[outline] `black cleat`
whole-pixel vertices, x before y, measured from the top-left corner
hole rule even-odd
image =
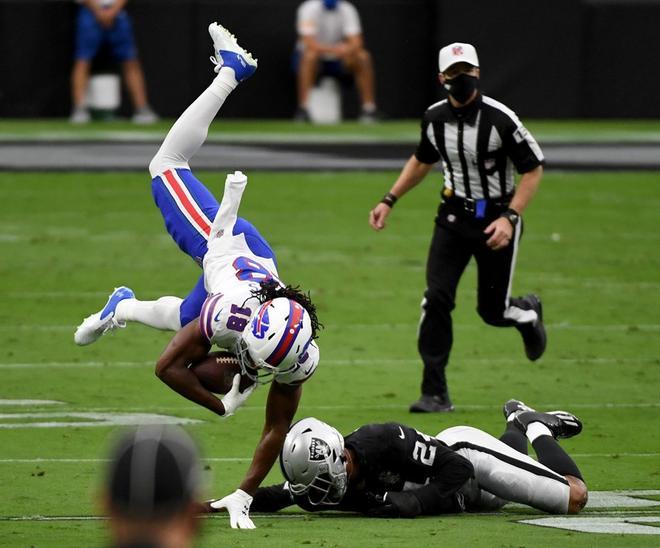
[[[410,406],[409,411],[412,413],[423,413],[446,412],[450,412],[454,410],[454,407],[446,391],[443,395],[423,395],[415,402]]]
[[[543,320],[543,314],[541,301],[535,294],[530,294],[516,300],[519,302],[515,305],[526,310],[535,310],[537,314],[537,320],[531,323],[515,325],[521,334],[524,344],[527,358],[532,361],[536,361],[542,356],[545,351],[547,343],[547,338]]]
[[[514,413],[518,412],[535,411],[534,409],[528,406],[521,401],[513,399],[509,399],[503,406],[503,413],[506,420]]]
[[[519,413],[515,418],[513,423],[525,433],[530,424],[534,422],[540,422],[549,428],[552,434],[555,439],[564,439],[573,437],[579,434],[582,430],[582,422],[573,414],[563,411],[556,411],[544,413],[533,411]]]

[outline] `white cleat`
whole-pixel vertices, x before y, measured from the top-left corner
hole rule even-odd
[[[118,328],[124,328],[126,324],[115,319],[116,307],[122,300],[135,298],[134,292],[130,289],[124,286],[115,289],[109,297],[107,302],[102,310],[87,317],[83,321],[77,328],[74,334],[74,342],[78,345],[83,346],[91,344],[97,340],[107,332],[112,331]]]
[[[217,23],[211,23],[208,29],[214,45],[214,55],[210,59],[215,66],[214,70],[217,74],[222,67],[230,68],[234,71],[236,80],[240,82],[245,80],[254,74],[258,65],[257,60],[237,43],[236,37],[225,28]]]

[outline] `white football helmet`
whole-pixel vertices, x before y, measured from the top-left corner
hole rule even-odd
[[[344,450],[344,440],[342,435],[333,427],[315,418],[305,418],[294,424],[287,434],[280,456],[280,462],[283,474],[287,480],[292,494],[298,496],[305,495],[312,505],[335,505],[340,503],[348,487]]]
[[[240,338],[236,344],[235,351],[241,365],[241,372],[257,382],[270,382],[273,374],[286,372],[296,366],[299,359],[306,351],[312,340],[312,329],[310,317],[304,307],[295,301],[284,297],[278,297],[262,304],[252,315]],[[255,369],[260,370],[258,374],[253,373]]]

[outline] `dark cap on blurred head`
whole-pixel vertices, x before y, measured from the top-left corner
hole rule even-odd
[[[165,518],[187,507],[196,497],[200,479],[199,457],[195,444],[185,431],[178,426],[144,426],[122,435],[113,448],[108,473],[108,494],[113,511],[130,518]]]

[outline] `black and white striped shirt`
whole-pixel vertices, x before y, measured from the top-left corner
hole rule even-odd
[[[445,187],[451,189],[457,197],[472,199],[498,199],[514,193],[514,166],[518,173],[526,173],[545,163],[543,154],[538,144],[513,111],[501,103],[489,97],[481,95],[467,107],[455,110],[446,99],[434,104],[425,112],[422,122],[421,139],[415,155],[420,162],[430,164],[442,160]]]

